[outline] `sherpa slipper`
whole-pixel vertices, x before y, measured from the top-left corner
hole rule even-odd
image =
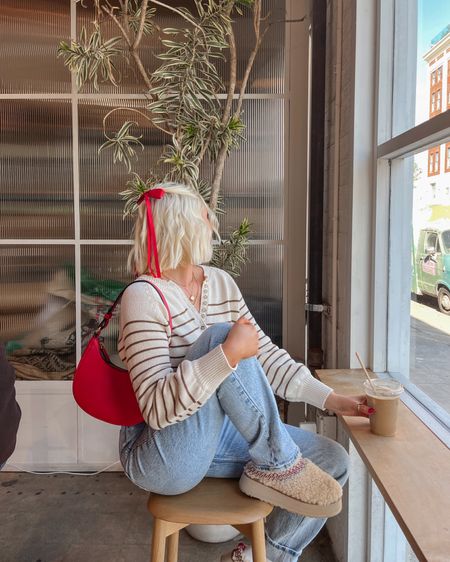
[[[313,517],[329,517],[337,515],[342,510],[342,488],[336,480],[308,459],[299,455],[289,467],[282,469],[263,470],[256,467],[251,460],[245,466],[239,482],[240,489],[247,495],[298,514]]]
[[[240,541],[232,551],[222,555],[220,561],[221,562],[253,562],[252,547]],[[268,558],[266,562],[271,562]]]

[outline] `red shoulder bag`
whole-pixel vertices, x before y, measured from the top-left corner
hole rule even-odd
[[[149,281],[142,280],[132,282],[122,290],[99,324],[82,355],[74,375],[72,390],[75,400],[81,409],[96,419],[115,425],[129,426],[144,422],[131,382],[128,371],[117,366],[112,363],[106,350],[100,339],[101,331],[107,326],[118,303],[127,287],[135,283],[149,283],[157,290],[169,314],[169,325],[172,330],[172,319],[166,299],[158,287]]]

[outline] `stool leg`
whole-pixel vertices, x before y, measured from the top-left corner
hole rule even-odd
[[[179,535],[179,531],[177,531],[168,536],[168,547],[167,562],[178,562],[178,557]]]
[[[264,521],[265,520],[261,519],[256,521],[251,524],[251,537],[253,558],[253,562],[266,562],[266,549],[265,544],[264,525]]]
[[[165,562],[165,551],[167,531],[167,522],[160,519],[155,518],[153,524],[152,546],[151,551],[151,562]]]

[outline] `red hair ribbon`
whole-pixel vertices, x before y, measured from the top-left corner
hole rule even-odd
[[[165,194],[165,190],[160,188],[153,188],[141,195],[137,202],[139,205],[144,199],[146,203],[147,223],[147,238],[148,268],[152,276],[159,278],[161,277],[161,271],[160,273],[159,263],[154,225],[152,212],[152,208],[150,199],[161,199]],[[155,274],[152,270],[152,265],[151,260],[152,252],[153,250],[155,265]]]

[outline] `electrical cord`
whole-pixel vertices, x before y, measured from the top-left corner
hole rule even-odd
[[[44,471],[40,472],[28,470],[17,465],[16,464],[7,462],[8,467],[12,467],[16,468],[22,472],[25,472],[30,474],[41,475],[64,474],[78,476],[95,476],[107,470],[113,466],[120,463],[120,459],[96,472],[90,473],[92,472],[81,472],[59,471]]]

